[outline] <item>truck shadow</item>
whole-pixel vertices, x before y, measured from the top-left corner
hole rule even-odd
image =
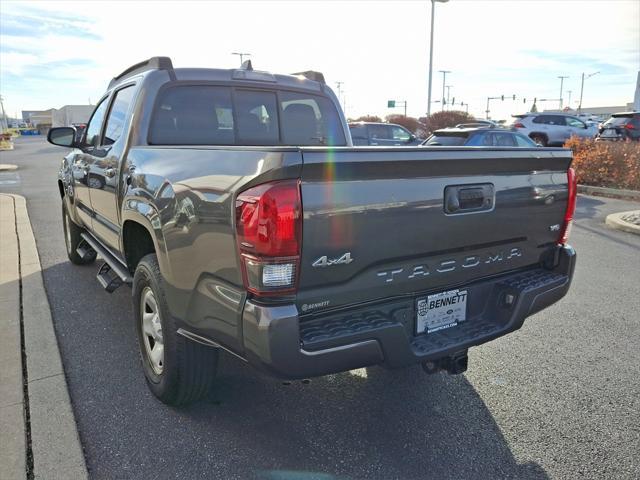
[[[486,404],[465,376],[426,375],[419,366],[395,371],[374,367],[284,385],[282,381],[263,375],[229,354],[222,353],[218,380],[208,399],[187,407],[173,408],[163,405],[147,390],[140,366],[132,319],[130,289],[122,288],[108,296],[95,281],[96,266],[76,267],[64,262],[43,270],[44,277],[79,431],[92,478],[147,478],[150,470],[159,474],[154,478],[247,478],[275,480],[503,478],[544,479],[549,477],[538,463],[518,463]]]
[[[426,375],[419,366],[397,370],[375,367],[299,382],[281,382],[261,375],[231,356],[224,355],[219,381],[207,404],[194,405],[183,412],[194,420],[214,423],[220,428],[242,431],[245,449],[260,452],[272,461],[253,473],[258,479],[313,478],[385,478],[517,478],[546,479],[549,475],[536,463],[518,464],[486,405],[464,376]],[[275,465],[283,465],[282,470],[269,470]],[[321,472],[329,476],[316,477]]]

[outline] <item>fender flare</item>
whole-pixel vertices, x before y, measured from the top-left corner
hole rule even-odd
[[[127,221],[131,221],[137,223],[147,230],[153,242],[160,269],[163,275],[169,275],[170,269],[165,240],[161,225],[160,215],[156,207],[145,199],[138,196],[127,196],[123,199],[121,213],[121,225],[119,242],[122,253],[126,258],[124,244],[124,226]]]

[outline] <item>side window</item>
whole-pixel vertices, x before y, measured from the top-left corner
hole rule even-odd
[[[518,147],[536,147],[537,145],[530,139],[529,138],[519,134],[515,134],[517,135],[514,135]]]
[[[512,133],[495,133],[495,146],[506,147],[511,147],[516,146]]]
[[[483,135],[481,146],[494,146],[495,144],[494,139],[494,135],[491,133],[487,133]]]
[[[110,145],[116,142],[122,134],[126,118],[133,96],[135,89],[133,85],[117,91],[107,120],[104,139],[102,143],[104,145]]]
[[[96,147],[100,144],[100,134],[102,127],[108,104],[108,98],[107,96],[96,108],[90,120],[86,130],[85,144]]]
[[[550,120],[549,122],[551,125],[560,126],[566,126],[566,123],[565,118],[566,117],[553,115],[554,116],[549,116]]]
[[[368,126],[370,138],[373,140],[382,140],[390,138],[388,134],[386,125],[376,124],[371,124]]]
[[[235,93],[235,102],[238,142],[247,145],[275,145],[279,143],[279,138],[276,95],[272,92],[262,91],[238,90]]]
[[[408,131],[403,128],[402,128],[395,126],[391,127],[393,139],[396,140],[403,141],[407,141],[410,139],[411,135]]]
[[[566,122],[568,126],[578,128],[586,128],[586,124],[584,123],[580,120],[576,118],[568,117],[566,117]]]

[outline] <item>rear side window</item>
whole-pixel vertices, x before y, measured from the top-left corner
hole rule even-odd
[[[346,141],[339,116],[332,102],[325,97],[309,94],[281,91],[253,90],[237,88],[233,92],[231,87],[201,85],[197,86],[174,86],[163,91],[159,97],[151,123],[149,143],[159,145],[345,145]]]
[[[533,123],[539,123],[551,125],[562,126],[566,125],[564,117],[555,115],[541,115],[534,118]]]

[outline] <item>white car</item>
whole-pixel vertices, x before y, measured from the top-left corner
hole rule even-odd
[[[562,146],[571,136],[577,136],[583,138],[594,138],[598,132],[596,124],[589,125],[575,116],[557,113],[525,113],[527,114],[514,115],[512,123],[508,126],[526,135],[539,145],[546,146],[554,146],[558,145]]]

